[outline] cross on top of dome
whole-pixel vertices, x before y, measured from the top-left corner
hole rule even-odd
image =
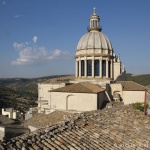
[[[96,15],[96,8],[94,6],[93,11],[93,15]]]
[[[98,15],[96,13],[96,9],[94,6],[93,11],[93,13],[91,17],[90,18],[90,26],[88,28],[89,33],[91,31],[101,31],[102,30],[100,26],[100,19]]]

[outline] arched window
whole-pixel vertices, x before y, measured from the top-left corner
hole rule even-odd
[[[95,27],[98,27],[97,20],[95,20]]]
[[[84,76],[84,68],[85,64],[84,66],[84,60],[81,60],[81,76]]]
[[[93,21],[93,28],[94,26],[94,19]]]
[[[102,60],[102,76],[105,77],[106,77],[106,60]]]
[[[92,76],[92,60],[87,60],[87,76]]]
[[[94,76],[99,76],[99,60],[94,60]]]

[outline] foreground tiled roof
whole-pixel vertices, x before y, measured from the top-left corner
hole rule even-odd
[[[29,126],[33,126],[37,128],[42,128],[49,124],[49,125],[53,125],[63,120],[65,114],[66,115],[71,115],[70,113],[62,111],[55,111],[49,114],[37,114],[28,120],[24,121],[23,125],[26,127]]]
[[[119,81],[116,83],[121,83],[123,87],[123,90],[126,91],[145,91],[146,87],[144,87],[144,86],[132,81]]]
[[[79,93],[98,93],[106,90],[102,88],[98,85],[87,82],[80,82],[82,83],[78,83],[70,85],[56,89],[50,91],[53,92],[64,92]]]
[[[129,106],[120,106],[119,108],[115,108],[89,112],[74,115],[74,117],[69,118],[60,124],[54,125],[29,134],[25,134],[21,136],[14,138],[9,141],[2,142],[0,145],[0,149],[3,150],[48,150],[52,149],[59,150],[69,149],[76,150],[74,149],[102,150],[128,150],[126,149],[137,150],[150,149],[150,120],[149,116],[144,116],[142,112],[135,110]]]

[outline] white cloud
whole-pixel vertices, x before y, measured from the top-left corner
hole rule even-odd
[[[23,15],[15,15],[14,18],[19,18],[25,16]]]
[[[20,15],[16,15],[13,17],[18,18],[20,17]]]
[[[6,5],[6,1],[2,1],[2,4],[5,5]]]
[[[20,43],[15,42],[14,44],[13,42],[13,46],[16,50],[18,52],[19,58],[18,58],[10,63],[13,65],[17,65],[32,64],[41,62],[46,61],[48,61],[56,59],[67,59],[73,56],[72,55],[72,54],[66,51],[64,51],[57,49],[53,50],[49,50],[45,47],[41,46],[42,47],[38,47],[38,46],[31,43],[30,42]],[[37,38],[35,35],[33,38],[33,42],[36,43],[37,39]]]
[[[34,44],[35,43],[37,42],[37,36],[34,36],[32,40],[33,40]]]

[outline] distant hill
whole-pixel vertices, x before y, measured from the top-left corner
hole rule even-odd
[[[37,89],[38,87],[38,83],[44,82],[51,79],[56,78],[67,76],[68,75],[53,75],[55,76],[50,76],[35,78],[28,78],[30,79],[26,78],[6,78],[0,79],[0,86],[6,87],[14,90],[18,93],[23,97],[29,99],[37,99],[38,93]]]
[[[144,74],[134,75],[136,74],[127,73],[126,76],[126,80],[129,81],[133,81],[138,83],[144,86],[150,87],[150,74]]]
[[[53,82],[66,82],[70,79],[72,80],[74,79],[74,75],[53,75],[55,76],[50,76],[35,78],[29,78],[31,79],[25,78],[1,78],[0,81],[0,107],[13,107],[17,109],[19,109],[18,108],[22,110],[27,109],[32,105],[32,106],[36,106],[37,104],[36,102],[38,98],[38,83],[42,83],[42,82],[46,83]],[[126,76],[126,80],[129,81],[133,81],[148,87],[150,88],[150,74],[136,75],[135,74],[127,73]]]
[[[27,109],[30,105],[34,106],[38,104],[34,101],[37,101],[38,97],[38,83],[45,82],[47,82],[54,79],[57,80],[59,80],[64,77],[69,76],[67,75],[53,75],[55,76],[50,76],[35,78],[1,78],[0,81],[0,107],[14,107],[17,109]]]
[[[38,105],[35,102],[35,100],[27,99],[23,97],[22,96],[22,95],[14,90],[4,86],[0,86],[0,107],[3,108],[11,107],[17,109],[17,110],[21,110],[23,111],[28,109],[31,105],[33,106]]]

